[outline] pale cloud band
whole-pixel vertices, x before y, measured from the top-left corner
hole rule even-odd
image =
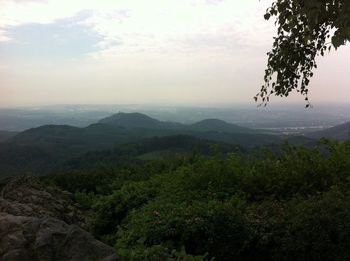
[[[70,19],[72,23],[84,25],[102,38],[98,43],[103,55],[111,54],[123,44],[123,48],[119,52],[123,53],[131,51],[163,52],[167,50],[172,52],[176,49],[191,48],[192,50],[206,46],[215,49],[228,47],[230,49],[241,41],[241,45],[248,46],[254,43],[255,37],[252,37],[252,32],[260,33],[259,41],[268,40],[264,32],[269,30],[268,26],[257,22],[262,18],[256,15],[256,10],[262,10],[266,6],[259,5],[254,1],[243,1],[239,4],[235,1],[202,0],[176,1],[172,0],[148,1],[133,0],[121,1],[102,1],[40,0],[17,1],[2,0],[3,9],[0,19],[0,33],[2,41],[8,41],[12,39],[9,32],[14,27],[29,24],[45,24],[62,22],[63,19]]]
[[[0,98],[1,104],[83,103],[116,103],[120,102],[143,103],[161,102],[165,103],[194,102],[206,103],[211,102],[251,102],[253,96],[259,88],[266,64],[266,53],[270,48],[275,29],[273,24],[265,22],[262,15],[272,0],[261,1],[255,0],[239,1],[231,0],[45,0],[0,0]],[[341,55],[349,57],[349,48]],[[319,85],[328,85],[324,82]]]

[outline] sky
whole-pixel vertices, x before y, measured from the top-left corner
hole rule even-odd
[[[263,80],[263,75],[266,65],[266,54],[271,47],[276,29],[273,23],[264,20],[262,15],[272,0],[98,0],[0,0],[0,107],[60,104],[184,104],[188,105],[254,103],[253,96],[258,92]],[[310,86],[310,97],[312,103],[325,102],[350,103],[350,46],[347,45],[319,60],[319,67]],[[286,99],[273,98],[271,102],[302,102],[303,98],[296,95]]]

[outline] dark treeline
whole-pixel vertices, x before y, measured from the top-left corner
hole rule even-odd
[[[63,172],[59,174],[42,177],[43,182],[60,187],[73,193],[76,200],[91,214],[87,217],[90,231],[99,239],[115,247],[120,257],[126,260],[295,260],[350,260],[350,143],[323,141],[312,149],[301,146],[282,145],[278,150],[259,149],[248,152],[236,151],[228,152],[219,147],[211,146],[212,153],[205,154],[201,151],[194,153],[180,154],[172,158],[158,158],[136,161],[132,164],[110,164]]]

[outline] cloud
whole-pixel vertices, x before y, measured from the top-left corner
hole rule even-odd
[[[155,52],[174,51],[182,49],[189,51],[201,50],[205,48],[215,50],[227,48],[229,51],[237,47],[247,46],[253,43],[254,39],[247,37],[253,28],[255,36],[260,42],[263,37],[263,33],[259,38],[259,32],[261,32],[260,23],[256,23],[255,13],[260,3],[250,1],[238,3],[234,1],[210,0],[192,0],[188,1],[158,0],[143,1],[135,0],[124,0],[119,1],[105,0],[95,1],[83,0],[52,0],[42,1],[38,0],[28,1],[14,1],[6,0],[7,7],[3,10],[4,16],[0,18],[0,29],[6,32],[9,27],[18,26],[30,23],[45,24],[54,23],[63,19],[89,27],[91,31],[99,35],[101,39],[98,45],[102,53],[123,52]],[[248,17],[254,19],[249,22]],[[123,44],[123,50],[119,47]],[[263,18],[259,15],[259,20]]]
[[[102,48],[94,57],[110,58],[127,53],[171,53],[175,54],[186,52],[221,52],[236,52],[242,49],[256,48],[263,45],[266,50],[266,45],[271,43],[272,27],[263,23],[262,15],[265,5],[261,6],[257,5],[250,9],[251,5],[245,3],[239,4],[229,1],[216,1],[216,5],[209,4],[205,1],[164,1],[160,5],[158,1],[149,1],[147,6],[130,4],[123,6],[125,10],[117,10],[114,14],[104,11],[97,12],[85,22],[105,39],[99,44]],[[237,8],[237,4],[243,8]],[[118,43],[116,47],[114,43]]]
[[[187,0],[98,0],[80,0],[14,1],[7,0],[0,11],[0,39],[8,38],[6,42],[0,42],[0,72],[2,63],[7,65],[6,75],[13,71],[7,82],[0,77],[0,84],[6,85],[32,101],[39,100],[37,93],[39,93],[42,101],[66,101],[70,97],[72,102],[86,101],[87,95],[92,102],[117,101],[141,102],[146,100],[171,101],[186,99],[190,101],[198,99],[211,100],[218,92],[218,100],[238,97],[250,99],[256,92],[256,88],[250,89],[245,86],[259,86],[266,61],[265,54],[272,41],[272,27],[264,22],[262,15],[267,6],[256,0],[243,1]],[[67,93],[74,94],[67,98]],[[18,96],[13,96],[14,103]]]
[[[54,23],[46,24],[39,24],[35,23],[12,27],[8,28],[7,35],[14,40],[0,43],[0,53],[4,61],[29,61],[33,63],[50,61],[54,62],[79,58],[91,52],[97,51],[99,49],[98,44],[101,38],[87,27],[81,24],[73,23],[71,19],[65,20],[58,20]]]
[[[11,39],[8,35],[6,31],[2,29],[0,29],[0,43],[3,42],[7,42],[11,40]]]
[[[207,5],[208,4],[215,5],[223,3],[225,0],[206,0]]]

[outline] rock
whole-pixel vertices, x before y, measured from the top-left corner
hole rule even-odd
[[[45,217],[53,217],[64,221],[69,224],[79,224],[80,226],[84,226],[84,216],[81,211],[76,205],[72,199],[72,195],[68,192],[62,191],[56,188],[43,186],[35,177],[21,177],[15,179],[4,187],[1,194],[0,203],[0,212],[4,212],[10,214],[18,216]]]
[[[92,235],[75,225],[69,225],[62,221],[52,218],[43,218],[16,216],[2,213],[0,216],[0,260],[4,261],[25,260],[36,260],[40,261],[59,260],[73,261],[88,260],[97,260],[112,261],[117,259],[114,249],[93,238]]]
[[[72,199],[70,194],[59,190],[55,188],[47,188],[40,184],[39,180],[28,178],[18,178],[4,187],[0,199],[0,261],[73,261],[94,260],[109,261],[118,260],[115,249],[93,238],[93,236],[76,224],[81,224],[81,213]]]

